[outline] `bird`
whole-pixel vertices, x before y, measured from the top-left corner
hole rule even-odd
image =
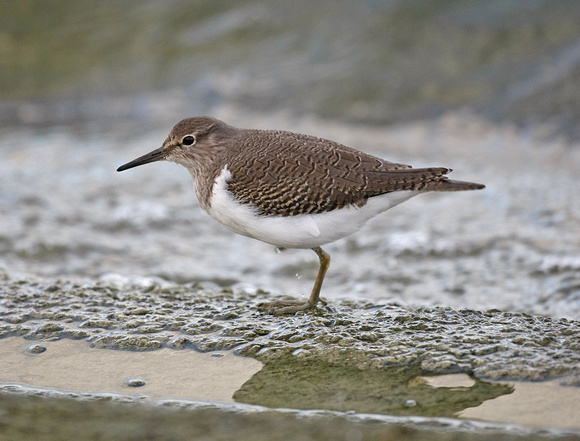
[[[320,247],[357,232],[369,219],[419,194],[432,191],[457,191],[483,189],[483,184],[453,180],[445,176],[453,170],[445,167],[414,168],[409,165],[389,161],[327,139],[286,131],[237,128],[213,117],[199,116],[184,119],[176,124],[160,147],[119,167],[118,172],[142,165],[163,160],[179,164],[187,168],[194,180],[194,189],[200,205],[209,215],[233,232],[273,245],[280,249],[312,249],[318,256],[319,268],[311,294],[307,300],[264,302],[259,307],[277,315],[290,314],[317,308],[318,303],[327,304],[320,296],[321,287],[330,264],[330,255]]]

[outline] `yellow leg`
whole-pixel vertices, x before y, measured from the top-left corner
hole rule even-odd
[[[312,249],[319,257],[320,265],[313,289],[309,298],[308,303],[314,306],[320,301],[320,293],[323,281],[326,273],[330,265],[330,255],[324,251],[321,247],[316,247]],[[326,304],[326,302],[322,300],[323,304]]]
[[[328,304],[324,300],[320,298],[320,291],[327,271],[330,265],[330,255],[319,247],[311,248],[319,257],[320,264],[315,283],[310,296],[307,302],[293,301],[280,301],[264,303],[258,306],[262,309],[271,311],[277,315],[288,314],[313,308],[320,302],[324,305]]]

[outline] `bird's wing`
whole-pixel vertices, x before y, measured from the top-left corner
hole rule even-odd
[[[348,206],[363,206],[370,197],[394,191],[407,190],[427,190],[430,183],[448,179],[443,175],[451,170],[444,168],[414,169],[407,165],[390,162],[334,142],[310,136],[278,131],[253,131],[243,137],[243,142],[231,150],[232,154],[228,162],[228,169],[232,175],[227,188],[238,201],[255,206],[260,214],[266,215],[289,216],[308,213],[317,213],[330,211]],[[248,149],[252,150],[252,155],[248,155]]]

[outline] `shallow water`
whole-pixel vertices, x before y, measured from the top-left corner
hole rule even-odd
[[[17,337],[0,339],[0,350],[3,360],[0,366],[0,385],[17,384],[44,391],[59,390],[79,394],[116,394],[129,396],[138,401],[145,399],[191,399],[221,403],[233,402],[233,395],[250,377],[261,369],[262,363],[247,357],[237,357],[230,351],[217,351],[202,353],[195,351],[176,351],[166,348],[156,351],[104,351],[91,348],[87,341],[66,338],[55,341],[42,340],[34,342]]]
[[[434,165],[454,168],[453,177],[487,184],[483,191],[421,195],[371,220],[359,233],[325,247],[333,259],[323,287],[323,296],[332,301],[336,299],[366,299],[377,302],[391,301],[412,305],[442,305],[456,308],[497,309],[580,319],[580,238],[576,224],[580,214],[575,181],[580,171],[580,149],[564,141],[541,141],[541,133],[523,132],[511,126],[494,126],[471,115],[451,115],[435,120],[377,128],[320,120],[313,117],[289,118],[287,114],[255,115],[228,106],[215,115],[242,127],[281,128],[328,137],[390,159],[419,166]],[[5,130],[0,136],[5,158],[0,165],[0,202],[3,214],[0,220],[0,264],[9,272],[45,275],[122,276],[155,276],[174,281],[212,281],[220,285],[244,282],[271,292],[306,298],[310,291],[317,267],[317,256],[309,250],[289,250],[276,255],[272,246],[228,232],[198,207],[188,171],[172,163],[154,164],[117,174],[115,167],[160,145],[168,129],[132,132],[113,127],[111,132],[89,135],[56,128],[42,131]]]

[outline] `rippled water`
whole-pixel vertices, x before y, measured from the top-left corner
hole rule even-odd
[[[485,191],[422,195],[373,219],[357,234],[325,247],[333,258],[323,289],[323,297],[368,299],[374,302],[392,301],[417,305],[447,305],[455,308],[498,309],[572,318],[580,318],[580,237],[577,230],[580,207],[577,200],[577,177],[580,170],[580,150],[564,141],[541,141],[537,133],[526,132],[509,125],[492,125],[471,115],[449,114],[440,119],[376,128],[308,117],[292,118],[285,114],[256,115],[234,107],[224,107],[214,115],[242,127],[279,128],[319,135],[404,163],[452,167],[454,178],[486,183]],[[148,131],[125,130],[87,134],[63,129],[35,130],[6,130],[0,137],[5,156],[0,166],[0,200],[3,214],[0,220],[0,264],[9,271],[45,275],[84,275],[100,277],[110,274],[156,276],[177,281],[210,281],[220,284],[246,282],[264,289],[300,297],[309,295],[317,267],[317,256],[309,250],[290,250],[276,254],[273,247],[229,232],[198,207],[188,172],[176,164],[155,164],[118,174],[115,167],[160,145],[170,127]]]

